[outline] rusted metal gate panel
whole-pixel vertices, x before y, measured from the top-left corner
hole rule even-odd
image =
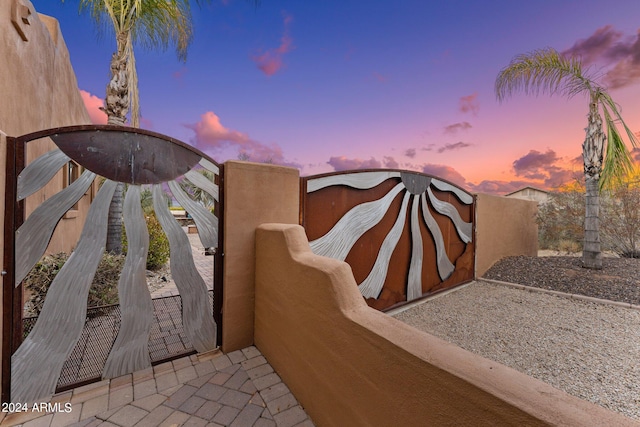
[[[163,353],[154,347],[157,333],[162,333],[158,312],[172,304],[179,308],[178,320],[184,351],[202,352],[214,349],[221,341],[222,264],[218,230],[220,225],[222,168],[204,154],[186,144],[166,136],[143,130],[125,127],[92,125],[59,128],[8,139],[4,258],[2,401],[34,402],[45,399],[56,391],[56,385],[73,386],[63,372],[86,369],[80,364],[73,365],[71,356],[90,344],[87,330],[107,323],[110,335],[106,348],[91,352],[99,365],[97,378],[112,378],[150,366]],[[49,287],[42,310],[29,331],[23,335],[23,300],[22,281],[44,254],[59,221],[94,185],[97,178],[101,178],[100,188],[92,201],[82,232],[73,252]],[[128,249],[118,286],[119,307],[101,309],[90,315],[87,310],[87,297],[92,280],[105,248],[108,208],[116,188],[126,183],[123,209],[124,227],[127,233]],[[151,190],[155,214],[169,240],[171,272],[179,292],[179,301],[152,301],[145,276],[149,239],[141,206],[142,186]],[[166,190],[193,216],[201,243],[215,252],[213,298],[196,267],[188,238],[163,201]],[[59,192],[50,196],[25,217],[25,199],[42,188],[62,171],[70,175],[70,161],[80,167],[76,179]],[[28,143],[49,137],[57,147],[25,166],[25,154]],[[193,188],[208,193],[216,202],[212,213],[192,198]],[[213,182],[199,172],[200,168],[214,175]],[[96,357],[100,350],[105,356]]]
[[[396,170],[367,170],[363,171],[348,171],[302,178],[301,219],[314,253],[343,260],[350,265],[361,292],[369,305],[380,310],[386,310],[408,302],[471,281],[474,276],[474,217],[475,200],[472,195],[452,184],[432,176],[413,172]]]

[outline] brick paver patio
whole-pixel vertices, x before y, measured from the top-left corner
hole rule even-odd
[[[0,415],[0,426],[42,427],[85,426],[89,427],[174,426],[290,427],[294,426],[305,427],[314,425],[294,396],[267,362],[258,349],[252,346],[226,355],[218,351],[182,358],[110,380],[106,380],[55,395],[50,402],[59,404],[59,412],[26,412]],[[65,413],[66,404],[70,404],[69,410]]]

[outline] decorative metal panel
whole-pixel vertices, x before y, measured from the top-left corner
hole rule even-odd
[[[118,333],[104,367],[103,378],[113,378],[152,366],[148,347],[149,337],[153,315],[153,305],[146,281],[146,262],[149,246],[149,237],[144,216],[140,203],[141,187],[136,185],[131,185],[127,190],[124,202],[124,221],[127,238],[127,253],[124,266],[118,284],[118,289],[121,312],[121,326]]]
[[[64,362],[72,351],[82,331],[86,314],[88,292],[103,251],[107,233],[108,208],[116,186],[116,182],[108,181],[103,184],[89,212],[86,223],[75,251],[71,255],[51,284],[42,311],[32,331],[12,357],[12,378],[11,397],[13,402],[34,402],[53,393]]]
[[[167,184],[173,196],[193,215],[203,247],[218,249],[218,220],[216,216],[219,212],[218,165],[196,149],[169,137],[138,129],[113,126],[76,126],[39,132],[14,139],[16,146],[49,136],[59,148],[40,157],[21,171],[20,158],[16,157],[16,169],[21,172],[8,193],[16,195],[14,213],[21,216],[21,200],[42,188],[72,159],[86,169],[80,178],[41,204],[23,222],[19,220],[10,247],[15,244],[13,285],[18,286],[44,253],[60,219],[85,195],[97,176],[106,178],[92,203],[80,237],[73,252],[50,286],[40,316],[24,341],[14,348],[9,371],[3,371],[3,394],[9,384],[11,401],[30,402],[43,401],[54,392],[63,366],[81,336],[87,314],[87,297],[96,269],[105,249],[108,209],[116,187],[120,182],[128,185],[124,203],[124,222],[128,243],[128,251],[118,284],[120,307],[119,327],[103,369],[103,378],[117,377],[151,365],[149,338],[153,313],[153,305],[145,276],[149,239],[141,205],[142,185],[152,184],[153,209],[170,243],[170,268],[182,301],[182,323],[185,335],[196,350],[202,352],[214,349],[217,344],[217,329],[207,285],[196,268],[187,235],[168,209],[162,187]],[[216,199],[215,213],[201,205],[183,188],[186,180]],[[21,304],[12,302],[14,322],[21,322]],[[196,171],[200,168],[215,173],[213,182]]]
[[[474,199],[472,195],[452,184],[434,177],[409,171],[381,170],[377,171],[351,171],[303,178],[304,203],[301,217],[313,252],[317,254],[343,260],[350,264],[360,290],[369,305],[378,309],[386,309],[472,280],[474,272]]]

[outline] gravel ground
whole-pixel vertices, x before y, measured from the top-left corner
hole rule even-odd
[[[640,305],[640,259],[616,258],[603,258],[603,269],[599,270],[586,269],[581,267],[581,257],[561,256],[531,257],[525,256],[516,256],[502,259],[484,274],[485,278],[497,280],[573,294],[580,294],[592,297]]]
[[[576,396],[640,421],[640,311],[512,288],[507,286],[478,281],[452,292],[435,298],[394,315],[398,319],[482,356],[511,367]],[[638,281],[640,260],[606,260],[605,269],[597,273],[576,269],[578,260],[567,257],[543,257],[552,259],[530,259],[526,257],[513,257],[502,262],[493,271],[495,279],[602,298],[616,296],[617,300],[638,304]],[[553,269],[562,271],[555,278],[568,277],[568,281],[554,280]],[[618,266],[623,271],[614,271],[612,265]],[[611,289],[598,289],[598,283]]]

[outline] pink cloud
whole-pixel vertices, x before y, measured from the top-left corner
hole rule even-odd
[[[187,73],[188,72],[188,68],[187,67],[183,67],[177,71],[175,71],[172,75],[173,78],[180,82],[182,82],[184,77]]]
[[[105,105],[102,99],[83,90],[80,90],[81,97],[89,114],[92,124],[107,124],[107,116],[105,112],[100,109]]]
[[[511,181],[493,180],[485,180],[477,184],[468,183],[468,187],[475,193],[500,194],[507,194],[528,186],[536,185],[529,181],[519,181],[515,180]]]
[[[383,163],[385,168],[394,169],[398,169],[399,167],[399,163],[392,157],[388,156],[384,156],[383,159]]]
[[[382,83],[386,82],[388,80],[387,77],[377,72],[373,72],[373,74],[372,74],[375,80]]]
[[[289,28],[290,24],[293,20],[292,16],[287,14],[283,14],[284,29],[284,33],[279,47],[274,49],[270,49],[262,53],[255,55],[251,58],[257,65],[260,70],[267,76],[271,76],[278,72],[283,66],[283,56],[289,52],[294,48],[292,39],[289,33]]]
[[[533,172],[538,172],[547,168],[554,164],[558,159],[558,158],[554,150],[548,149],[544,154],[536,150],[531,150],[525,155],[517,159],[513,163],[513,168],[516,174],[520,176],[529,174]]]
[[[465,122],[456,123],[446,126],[445,125],[444,132],[446,134],[451,134],[455,135],[456,134],[460,131],[465,131],[471,129],[472,127],[469,122],[463,121]]]
[[[327,163],[333,167],[335,171],[339,171],[357,169],[374,169],[381,168],[382,166],[381,162],[372,157],[367,160],[357,159],[349,159],[344,156],[332,156]]]
[[[462,187],[466,187],[466,180],[458,171],[451,167],[446,165],[438,164],[425,164],[421,167],[423,173],[439,178],[443,179],[458,185]]]
[[[410,148],[406,150],[404,154],[406,157],[413,158],[416,156],[416,149],[414,148]]]
[[[640,31],[634,36],[625,37],[623,33],[614,29],[610,24],[597,29],[589,38],[579,40],[570,48],[562,52],[563,55],[580,57],[584,65],[588,66],[596,63],[609,68],[603,78],[610,89],[620,88],[634,83],[640,80]]]
[[[272,163],[277,164],[300,168],[301,166],[296,163],[286,160],[281,147],[276,144],[264,144],[250,138],[246,133],[227,128],[222,124],[219,117],[214,113],[210,111],[203,114],[200,121],[194,124],[187,124],[186,127],[194,131],[195,135],[191,141],[194,146],[202,151],[215,157],[221,154],[223,150],[230,149],[236,152],[238,157],[248,161]]]
[[[543,187],[547,189],[557,188],[563,184],[577,178],[575,177],[581,173],[561,167],[557,163],[561,160],[553,150],[549,149],[543,153],[536,150],[531,150],[525,155],[517,159],[513,163],[513,169],[516,175],[528,179],[538,181],[542,181],[542,183],[536,182],[534,185]],[[571,163],[575,163],[575,158]],[[580,163],[582,162],[580,157]]]
[[[446,151],[453,151],[458,150],[472,146],[472,144],[459,141],[461,142],[453,143],[449,143],[444,145],[437,149],[437,153],[442,153]]]
[[[480,105],[477,99],[477,93],[473,93],[473,94],[466,96],[461,97],[459,101],[459,107],[461,112],[466,113],[471,113],[475,115],[479,112]]]

